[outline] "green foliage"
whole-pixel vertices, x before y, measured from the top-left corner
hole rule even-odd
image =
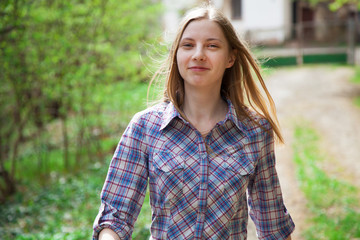
[[[38,240],[57,239],[75,240],[90,239],[92,232],[92,225],[98,210],[100,203],[99,194],[106,175],[107,168],[99,163],[92,165],[76,176],[72,175],[64,176],[58,179],[54,176],[48,181],[48,185],[44,187],[31,183],[22,186],[27,188],[23,193],[18,193],[13,197],[12,202],[1,206],[0,211],[0,233],[3,240],[30,240],[34,239]],[[151,220],[151,210],[149,204],[149,196],[147,193],[143,208],[135,225],[133,236],[133,240],[141,240],[146,239],[150,236],[149,227]]]
[[[134,227],[133,238],[135,240],[140,240],[149,239],[150,235],[151,214],[151,209],[149,199],[149,192],[147,192],[142,208]]]
[[[123,130],[134,113],[144,108],[146,103],[147,81],[153,64],[151,57],[157,52],[161,27],[160,18],[161,7],[158,0],[84,0],[68,1],[52,0],[28,1],[20,0],[14,1],[0,1],[0,180],[0,239],[88,239],[91,234],[91,227],[100,203],[99,194],[104,181],[110,157]],[[135,232],[133,237],[148,235],[148,220],[141,221]],[[148,216],[149,208],[145,205],[143,210]],[[17,183],[17,193],[13,193]]]
[[[360,1],[358,0],[336,0],[332,2],[329,6],[329,8],[333,11],[335,11],[339,9],[343,6],[347,4],[354,4],[359,10],[360,8]]]
[[[319,3],[326,2],[324,3],[329,3],[329,9],[333,11],[335,11],[339,9],[343,6],[347,4],[354,4],[359,10],[360,8],[360,1],[358,0],[336,0],[332,1],[326,0],[305,0],[314,6]]]
[[[300,181],[301,187],[304,192],[306,197],[309,201],[308,206],[313,215],[312,222],[312,226],[306,231],[305,235],[306,239],[351,239],[360,237],[360,218],[358,192],[357,188],[348,183],[328,175],[320,166],[326,164],[332,164],[328,161],[324,161],[329,158],[319,150],[319,143],[320,139],[316,132],[311,128],[305,125],[298,125],[295,130],[295,141],[293,145],[294,151],[294,159],[298,169],[298,177]]]
[[[13,198],[11,204],[8,203],[0,208],[0,215],[3,216],[0,220],[0,233],[3,239],[90,239],[92,221],[96,215],[99,204],[99,199],[98,195],[101,189],[106,173],[106,168],[101,168],[99,164],[94,164],[77,176],[63,176],[58,179],[55,175],[48,180],[48,185],[45,187],[32,183],[22,186],[28,188],[22,193],[17,193]]]
[[[153,0],[112,0],[66,1],[54,0],[26,1],[0,1],[0,78],[1,82],[0,95],[0,172],[6,172],[7,178],[0,179],[0,201],[13,190],[7,187],[15,182],[14,177],[22,181],[19,166],[22,161],[28,161],[30,169],[48,165],[47,160],[52,153],[63,159],[62,164],[67,171],[87,161],[93,161],[97,153],[101,151],[99,141],[109,130],[104,116],[106,111],[105,105],[111,95],[95,94],[103,86],[112,87],[121,81],[132,82],[143,82],[148,79],[152,53],[157,47],[149,48],[146,44],[156,42],[160,35],[160,4]],[[45,173],[49,173],[51,169],[45,169]]]
[[[123,130],[127,125],[134,113],[146,108],[146,100],[147,84],[143,83],[134,83],[121,81],[99,87],[93,95],[94,98],[103,98],[103,113],[99,116],[89,115],[86,121],[93,122],[100,121],[106,123],[106,128],[102,132],[100,138],[97,143],[89,146],[84,146],[80,149],[76,146],[70,146],[69,151],[70,165],[77,167],[85,163],[89,162],[89,153],[93,154],[97,161],[102,158],[103,154],[113,150]],[[48,142],[34,149],[32,143],[24,144],[18,159],[18,169],[16,177],[22,182],[43,180],[46,181],[47,176],[52,173],[64,173],[68,171],[62,160],[63,152],[60,148],[50,147],[59,145],[62,141],[61,134],[59,130],[60,121],[53,121],[46,126],[52,135],[44,137]],[[70,118],[67,125],[72,126],[69,135],[70,138],[76,138],[78,131],[78,118]],[[75,168],[72,172],[77,172]]]
[[[135,112],[145,108],[146,100],[147,84],[143,83],[116,82],[100,86],[94,94],[94,98],[104,98],[104,113],[102,117],[107,126],[107,130],[100,141],[101,148],[105,154],[101,156],[97,155],[97,160],[93,163],[86,162],[80,165],[76,165],[75,159],[76,153],[75,148],[70,152],[70,156],[73,161],[72,165],[77,166],[71,173],[65,173],[65,167],[61,157],[62,153],[59,149],[44,150],[41,154],[35,152],[31,147],[27,148],[18,164],[19,171],[22,181],[19,192],[6,203],[0,206],[0,234],[3,239],[90,239],[92,226],[100,204],[99,195],[104,182],[110,159],[123,130]],[[151,221],[151,211],[149,203],[149,195],[147,194],[144,204],[134,229],[133,239],[142,240],[149,236],[149,225]],[[48,125],[54,135],[51,141],[56,142],[56,137],[57,122]],[[39,154],[45,158],[44,165],[33,164],[38,162]],[[94,149],[85,149],[83,158],[87,156],[86,151],[94,152]]]

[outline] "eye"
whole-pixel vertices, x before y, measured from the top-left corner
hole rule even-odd
[[[181,47],[188,48],[194,47],[193,46],[193,44],[191,43],[183,43],[182,42]]]
[[[219,46],[215,44],[209,44],[208,47],[211,48],[219,48]]]

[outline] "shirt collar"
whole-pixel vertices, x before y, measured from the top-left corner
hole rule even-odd
[[[172,102],[169,102],[164,112],[163,111],[162,121],[161,125],[160,130],[162,130],[169,125],[169,124],[173,119],[177,117],[179,118],[186,123],[189,123],[184,119],[182,118],[180,114],[175,107]],[[241,125],[239,120],[238,120],[235,108],[231,101],[227,98],[228,110],[227,114],[225,118],[222,122],[218,123],[220,124],[224,124],[229,120],[233,122],[239,130],[244,131],[244,127],[242,123]]]
[[[162,116],[162,121],[161,125],[160,130],[162,130],[169,125],[169,124],[174,118],[178,117],[182,119],[180,114],[175,107],[172,102],[168,102],[168,103]]]
[[[244,130],[242,125],[240,125],[240,122],[237,117],[236,111],[234,106],[230,100],[231,99],[227,99],[228,108],[228,112],[223,122],[219,123],[222,124],[224,124],[228,120],[232,121],[238,129],[242,131]]]

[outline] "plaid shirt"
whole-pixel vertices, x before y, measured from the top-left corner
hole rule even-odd
[[[259,118],[262,128],[250,120],[238,121],[233,105],[228,101],[229,110],[224,121],[219,122],[205,138],[190,124],[182,118],[172,103],[163,103],[136,114],[125,131],[113,156],[101,195],[102,204],[95,222],[93,239],[97,239],[99,232],[106,227],[111,228],[123,239],[131,239],[134,224],[142,206],[148,183],[150,190],[150,203],[152,211],[151,238],[155,240],[162,239],[247,239],[248,204],[250,208],[250,215],[254,222],[260,239],[286,239],[294,229],[294,224],[283,203],[282,195],[275,167],[274,144],[272,131],[264,131],[271,128],[266,120]]]

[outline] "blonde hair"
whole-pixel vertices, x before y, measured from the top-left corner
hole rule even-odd
[[[170,50],[169,54],[165,63],[154,75],[150,83],[150,86],[154,80],[165,74],[165,85],[163,101],[171,101],[182,116],[183,115],[182,106],[184,102],[184,82],[178,70],[176,57],[182,35],[189,23],[196,20],[205,19],[216,22],[221,28],[228,42],[229,46],[234,52],[236,58],[233,66],[225,71],[222,82],[221,91],[221,95],[225,98],[230,100],[234,106],[239,119],[249,118],[257,124],[260,125],[248,111],[246,111],[246,107],[249,107],[268,120],[279,141],[283,143],[283,138],[280,131],[278,120],[276,116],[276,111],[274,102],[267,89],[261,74],[259,65],[256,60],[252,55],[246,44],[240,40],[230,21],[226,18],[222,12],[211,6],[207,5],[202,7],[196,8],[187,13],[184,17],[181,23]],[[260,89],[256,83],[256,78],[253,77],[252,71],[255,73],[261,87]],[[261,91],[265,92],[265,98],[262,94]]]

